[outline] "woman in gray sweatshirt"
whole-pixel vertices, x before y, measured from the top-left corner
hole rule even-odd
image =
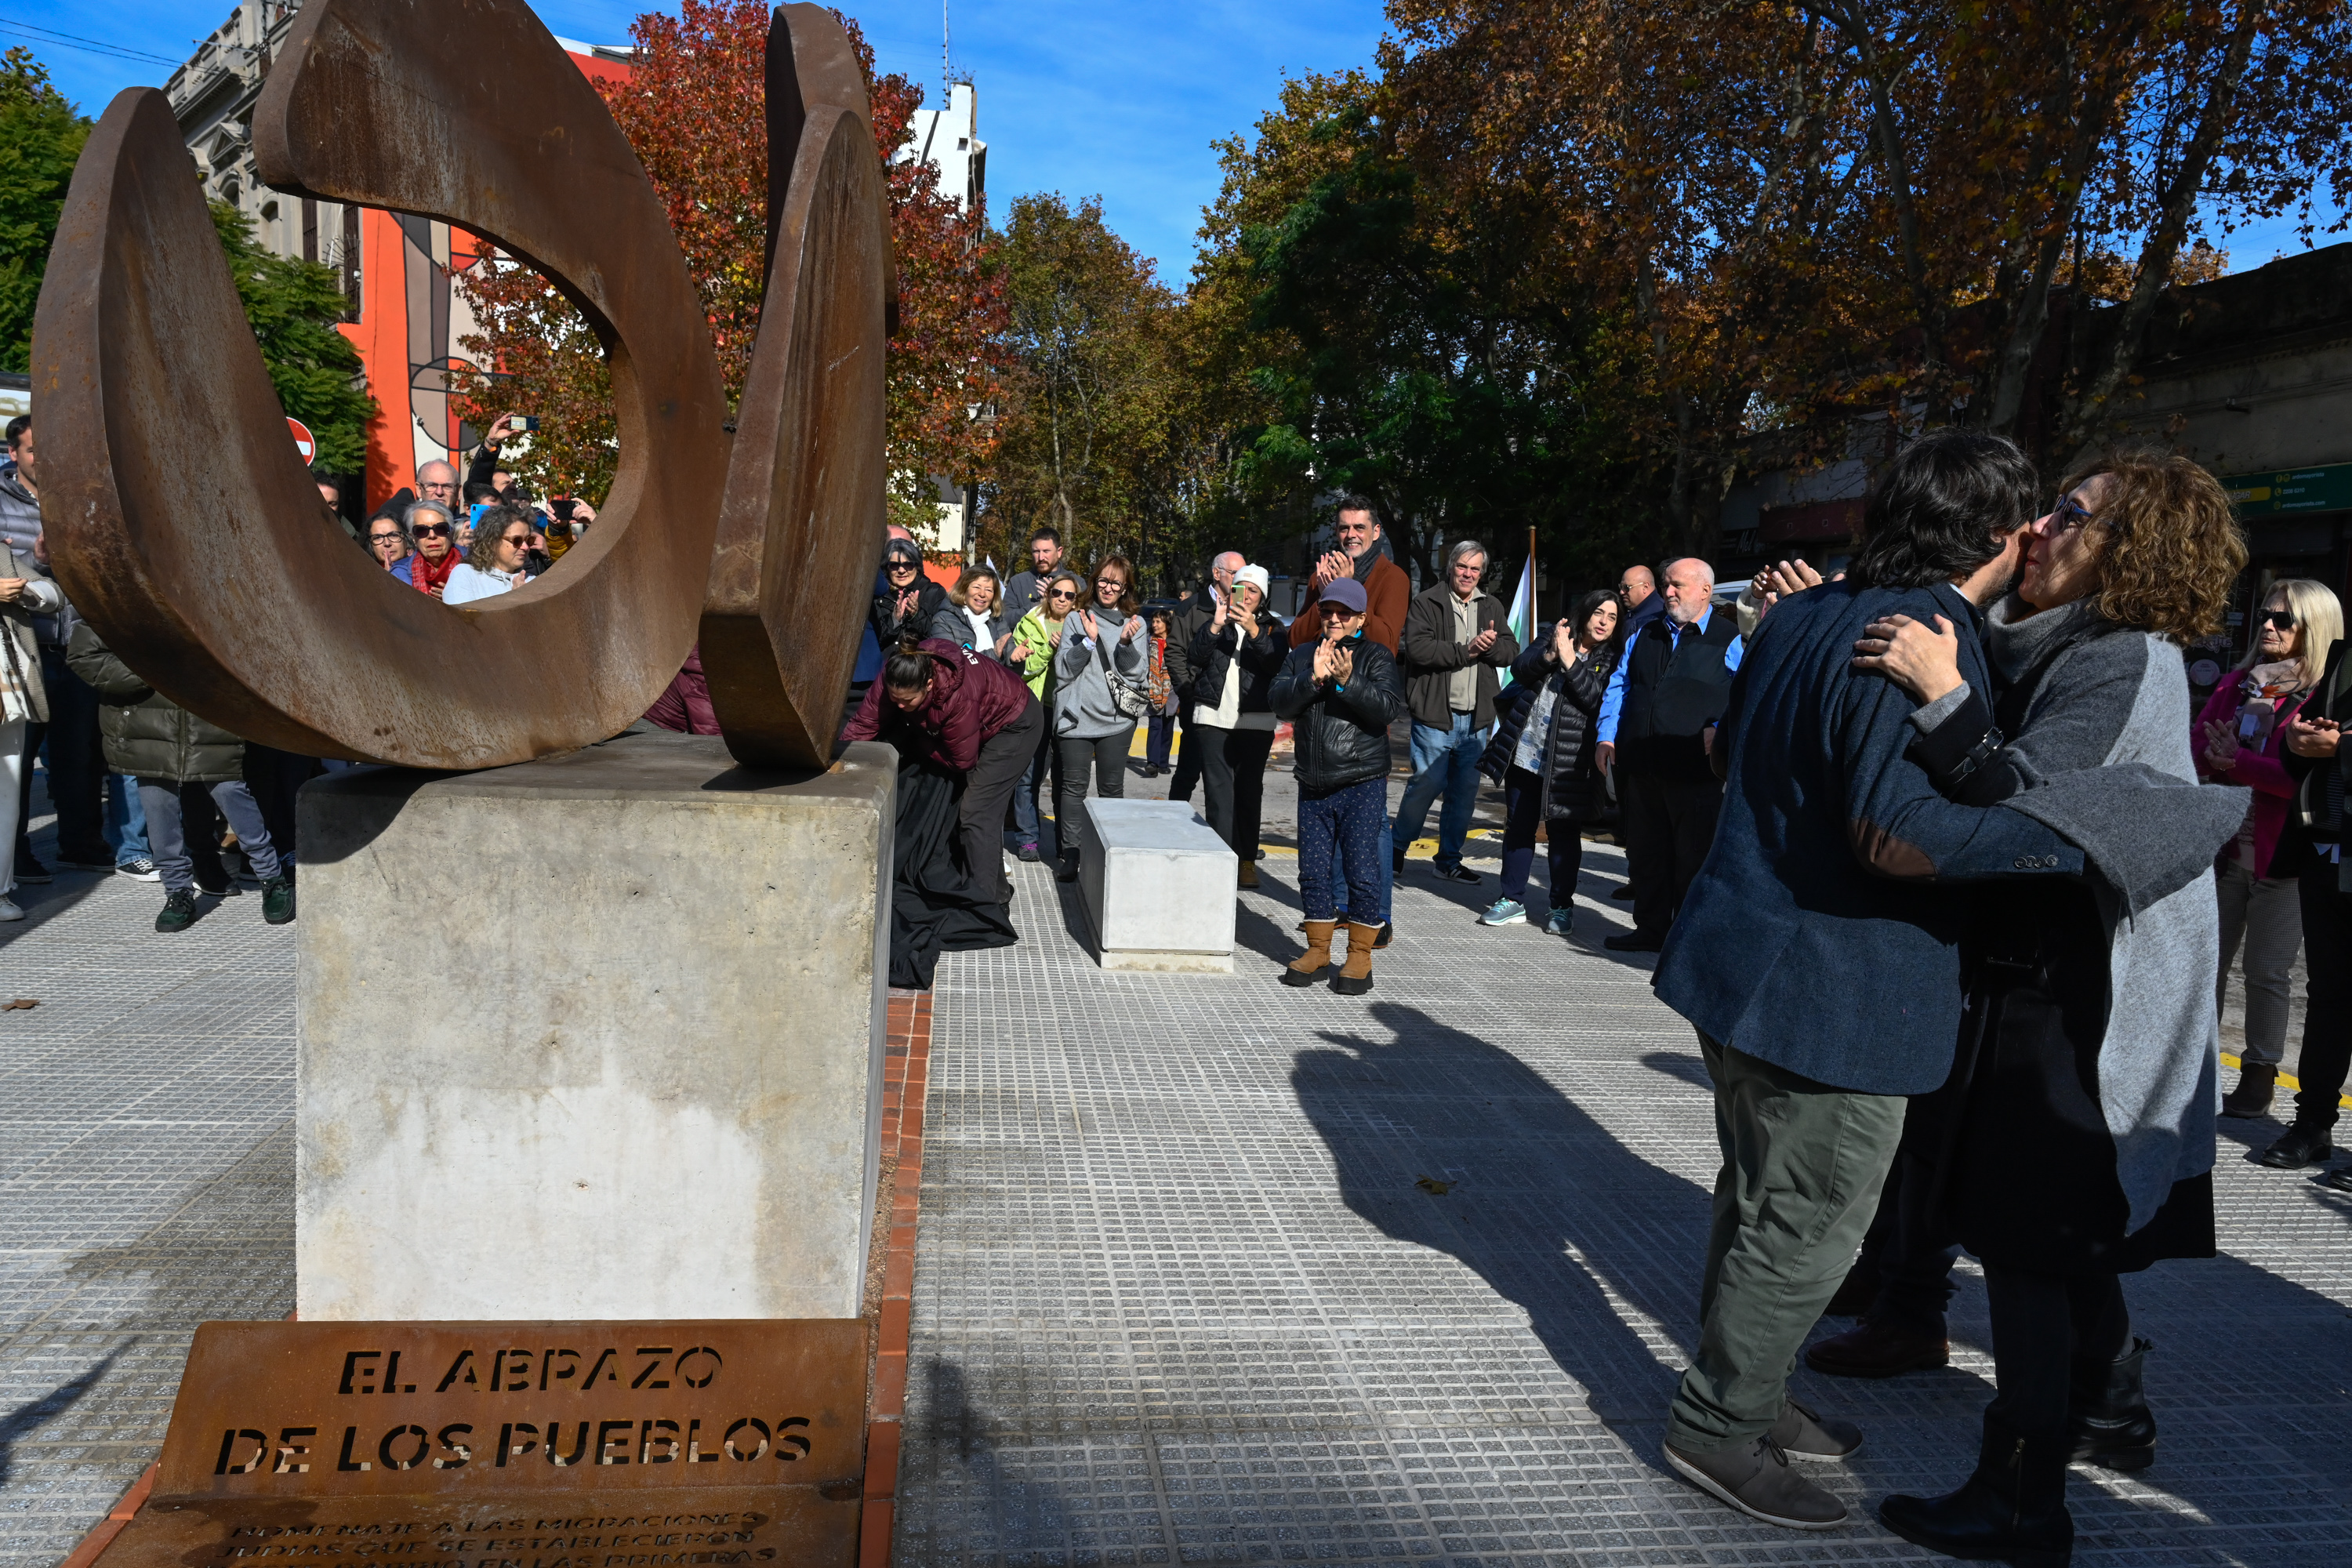
[[[1112,691],[1113,670],[1126,682],[1140,683],[1145,668],[1147,623],[1137,612],[1132,565],[1124,556],[1111,555],[1099,563],[1093,579],[1091,601],[1065,619],[1054,658],[1053,720],[1061,775],[1056,808],[1058,840],[1062,847],[1058,879],[1075,881],[1079,868],[1079,829],[1090,770],[1099,796],[1122,798],[1127,760],[1138,719],[1118,710]]]

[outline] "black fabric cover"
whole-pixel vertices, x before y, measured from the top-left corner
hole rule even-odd
[[[889,984],[897,988],[929,991],[940,952],[977,950],[1013,944],[1018,936],[992,895],[993,875],[975,880],[961,857],[958,814],[964,781],[930,763],[903,756],[899,766],[893,888]]]

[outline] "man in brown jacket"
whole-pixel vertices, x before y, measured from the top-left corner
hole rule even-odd
[[[1338,505],[1334,528],[1338,547],[1323,554],[1317,563],[1306,600],[1288,631],[1291,647],[1311,645],[1322,637],[1318,600],[1324,585],[1347,575],[1364,585],[1368,603],[1365,634],[1396,655],[1412,589],[1409,576],[1380,545],[1382,531],[1369,501],[1348,495]]]

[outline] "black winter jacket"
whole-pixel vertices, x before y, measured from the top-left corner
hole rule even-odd
[[[1292,648],[1271,689],[1271,707],[1277,718],[1294,722],[1295,772],[1303,793],[1320,795],[1370,779],[1384,778],[1390,768],[1388,729],[1406,710],[1402,684],[1395,659],[1383,646],[1359,630],[1345,644],[1354,658],[1353,675],[1344,687],[1319,685],[1314,676],[1315,642]]]
[[[898,594],[887,590],[876,595],[869,607],[869,622],[881,649],[886,656],[895,649],[904,631],[920,641],[937,635],[934,628],[941,611],[954,609],[943,586],[927,577],[920,577],[918,585],[918,603],[913,612],[902,620],[897,615]]]
[[[243,778],[244,741],[174,703],[152,689],[109,649],[87,622],[75,627],[67,654],[68,668],[96,689],[101,700],[100,724],[106,764],[114,773],[173,784],[213,783]]]
[[[1205,579],[1171,615],[1163,664],[1180,703],[1189,705],[1194,701],[1194,689],[1200,668],[1192,652],[1196,637],[1213,620],[1216,605],[1209,584]]]
[[[1590,822],[1604,816],[1603,792],[1594,754],[1593,735],[1599,710],[1616,660],[1616,648],[1606,646],[1566,670],[1548,661],[1549,636],[1519,656],[1512,667],[1514,683],[1498,698],[1496,731],[1479,762],[1481,773],[1500,784],[1515,763],[1524,728],[1547,684],[1555,689],[1550,731],[1544,747],[1541,764],[1546,819]]]
[[[1269,613],[1260,616],[1258,637],[1245,640],[1238,625],[1229,620],[1223,633],[1212,634],[1210,621],[1203,621],[1188,649],[1188,668],[1192,673],[1191,699],[1198,709],[1213,712],[1223,700],[1228,672],[1238,660],[1244,678],[1239,710],[1243,713],[1269,711],[1273,681],[1284,667],[1289,652],[1286,627]]]

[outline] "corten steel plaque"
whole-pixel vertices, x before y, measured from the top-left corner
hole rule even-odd
[[[861,77],[839,21],[811,4],[784,7],[770,37],[771,277],[735,443],[707,322],[658,195],[603,100],[523,0],[310,0],[295,22],[252,116],[257,170],[274,190],[446,218],[537,266],[583,312],[607,350],[619,432],[619,470],[595,528],[540,581],[460,610],[404,589],[320,520],[315,490],[285,438],[281,410],[235,294],[165,96],[133,88],[109,105],[77,166],[37,312],[32,375],[42,406],[47,524],[63,585],[117,654],[165,695],[244,736],[302,753],[451,769],[514,763],[606,738],[639,716],[674,675],[698,633],[720,726],[737,759],[759,766],[823,766],[829,759],[881,543],[885,481],[883,363],[895,286],[884,187]]]
[[[846,1568],[856,1561],[864,1467],[866,1327],[860,1320],[662,1321],[658,1322],[205,1323],[193,1342],[151,1500],[104,1553],[107,1568],[246,1568],[279,1563],[420,1563],[440,1568],[651,1568],[769,1563]]]

